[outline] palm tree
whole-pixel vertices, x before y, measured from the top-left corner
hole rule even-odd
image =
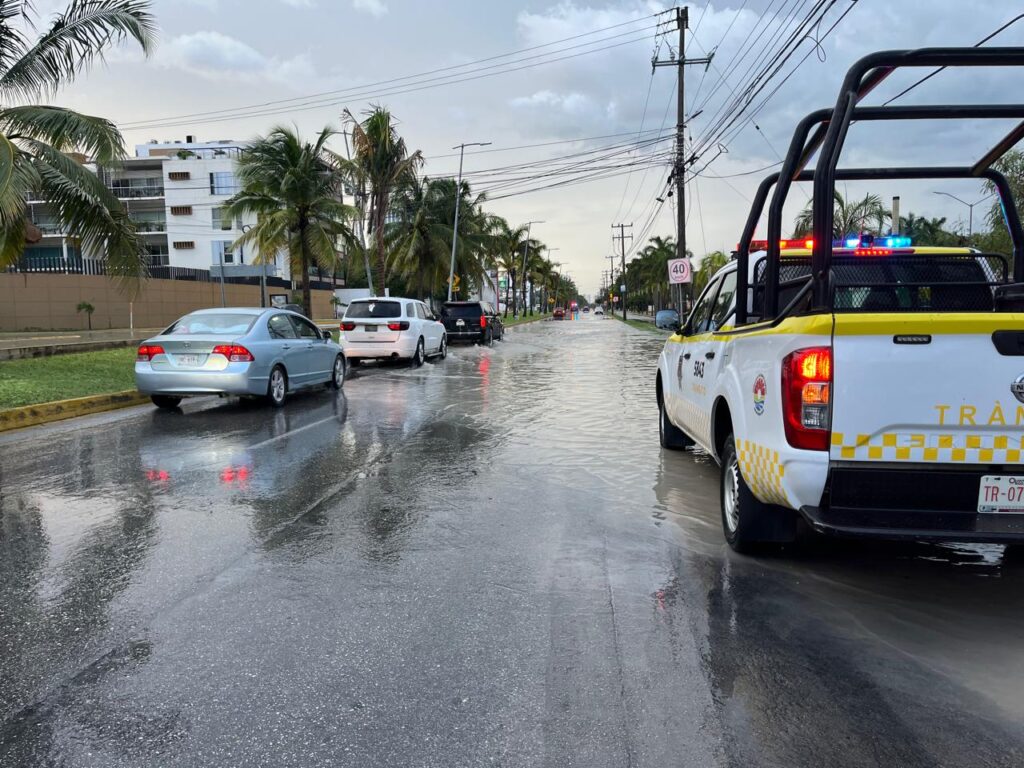
[[[301,277],[304,310],[311,316],[312,307],[309,271],[314,264],[322,269],[334,271],[338,262],[337,248],[339,238],[352,245],[354,239],[347,224],[354,211],[341,202],[345,161],[325,146],[336,132],[329,126],[321,130],[314,143],[305,142],[290,128],[276,127],[265,137],[259,137],[241,154],[237,165],[241,191],[225,203],[225,215],[230,218],[250,214],[256,214],[257,224],[234,242],[233,247],[252,245],[258,250],[257,263],[264,263],[275,258],[278,252],[288,250],[293,275],[296,271]]]
[[[713,276],[718,271],[728,263],[729,258],[723,251],[715,251],[707,254],[703,257],[699,266],[693,276],[692,286],[693,290],[693,298],[696,299],[708,284]]]
[[[482,196],[473,197],[468,182],[464,181],[459,189],[454,179],[410,178],[405,180],[392,201],[392,221],[386,225],[386,247],[389,252],[388,271],[408,282],[416,282],[421,299],[428,293],[433,297],[435,289],[447,282],[449,271],[456,197],[460,198],[460,216],[455,273],[467,288],[470,282],[479,283],[485,278],[483,259],[489,240],[485,233],[486,218],[482,212]]]
[[[60,225],[79,239],[86,250],[102,254],[111,276],[125,281],[145,275],[147,259],[136,231],[117,199],[100,178],[66,153],[77,152],[89,155],[100,165],[112,165],[125,156],[122,137],[112,122],[59,107],[22,103],[57,91],[94,63],[110,44],[134,39],[147,54],[154,44],[156,27],[147,0],[72,0],[34,42],[25,36],[18,21],[32,22],[33,10],[29,0],[2,0],[0,10],[0,99],[10,105],[0,108],[0,267],[9,266],[22,256],[26,240],[26,200],[29,193],[46,199]]]
[[[374,237],[379,284],[382,294],[387,283],[387,264],[385,224],[392,198],[397,189],[411,177],[424,162],[419,150],[409,154],[404,139],[398,134],[390,112],[383,107],[374,106],[361,123],[346,108],[344,115],[347,122],[351,124],[355,156],[349,167],[359,187],[367,191],[369,203],[368,219],[370,232]]]
[[[528,242],[531,250],[535,250],[541,245],[537,240],[528,240],[528,227],[525,225],[513,228],[503,219],[496,219],[491,235],[494,252],[498,254],[499,267],[505,270],[509,277],[509,285],[508,289],[511,293],[511,303],[513,315],[518,314],[518,294],[516,279],[521,275]],[[509,304],[507,292],[506,297],[506,317],[508,313]]]
[[[860,200],[847,201],[839,191],[834,190],[833,238],[841,239],[849,235],[858,235],[864,232],[881,233],[886,221],[890,218],[890,214],[885,208],[879,196],[874,194],[868,194]],[[808,203],[807,207],[799,214],[795,222],[793,235],[796,239],[813,235],[813,203]]]

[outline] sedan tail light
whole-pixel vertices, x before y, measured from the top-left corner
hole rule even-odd
[[[832,351],[830,347],[814,347],[796,350],[784,359],[782,370],[782,395],[784,423],[787,441],[792,447],[810,450],[828,450],[830,438],[831,414]]]
[[[410,326],[409,321],[398,321],[396,322],[389,322],[387,325],[388,329],[392,331],[399,331],[408,330]]]
[[[212,354],[219,354],[225,356],[231,362],[254,362],[254,357],[244,346],[236,345],[217,345],[212,349]]]
[[[340,325],[340,329],[344,331],[354,331],[357,325],[353,322],[342,322]]]
[[[154,356],[165,354],[164,349],[159,345],[142,345],[138,348],[137,361],[150,362]]]
[[[480,328],[484,330],[487,326],[487,317],[483,315],[481,315],[480,320]]]

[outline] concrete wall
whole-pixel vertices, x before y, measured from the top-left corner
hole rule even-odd
[[[110,279],[100,276],[49,274],[0,274],[0,331],[87,329],[87,316],[76,312],[77,303],[88,300],[95,308],[92,318],[92,329],[129,328],[129,300]],[[135,328],[158,328],[168,325],[180,316],[196,309],[221,306],[220,283],[152,279],[142,283],[142,288],[131,304]],[[258,286],[225,284],[227,306],[260,306],[260,290]],[[333,318],[334,310],[330,302],[332,291],[313,291],[313,319]],[[267,293],[284,293],[284,289],[272,288]]]

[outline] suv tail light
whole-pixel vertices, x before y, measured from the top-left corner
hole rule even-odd
[[[231,362],[253,362],[254,358],[250,352],[245,347],[238,345],[217,345],[212,349],[212,354],[219,354],[225,356]]]
[[[142,345],[138,348],[137,361],[150,362],[154,356],[165,354],[164,349],[159,345]]]
[[[408,330],[410,326],[409,321],[394,321],[387,324],[388,329],[392,331],[399,331]]]
[[[830,347],[814,347],[796,350],[784,359],[782,370],[783,416],[787,441],[792,447],[809,450],[829,450],[831,413],[832,351]]]
[[[480,320],[480,328],[484,330],[487,326],[487,318],[485,315],[481,315]]]
[[[340,329],[343,331],[354,331],[356,327],[356,323],[347,321],[340,324]]]

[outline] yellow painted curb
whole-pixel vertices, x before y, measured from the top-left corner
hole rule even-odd
[[[4,410],[0,410],[0,432],[52,422],[141,404],[149,401],[149,397],[134,390],[37,404]]]

